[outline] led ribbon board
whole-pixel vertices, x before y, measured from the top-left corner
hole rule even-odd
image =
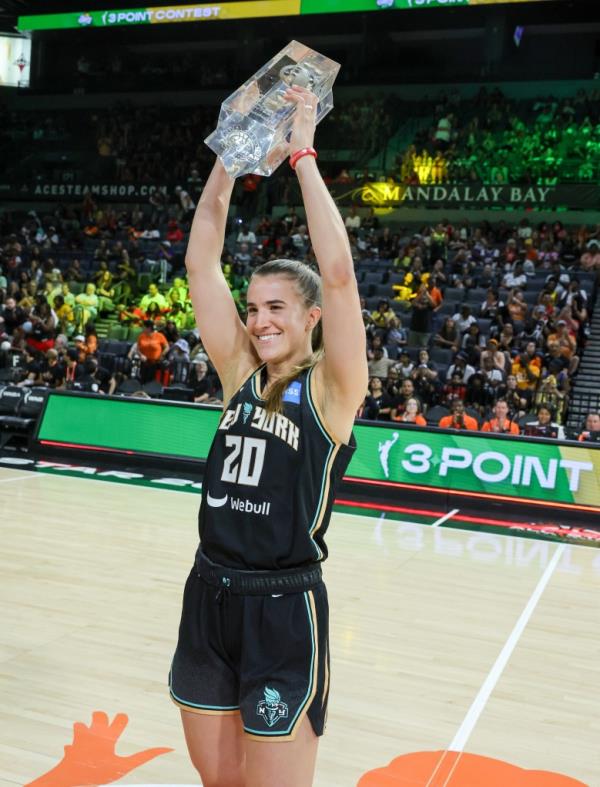
[[[17,27],[18,31],[50,30],[76,28],[106,28],[122,26],[211,21],[313,14],[359,12],[379,12],[391,10],[415,10],[419,9],[485,5],[509,2],[544,2],[548,0],[250,0],[246,2],[209,3],[194,5],[180,5],[99,11],[85,11],[66,13],[32,15],[19,17]]]
[[[345,476],[365,484],[397,486],[400,494],[402,487],[451,491],[477,497],[517,500],[542,504],[548,507],[563,506],[600,512],[600,449],[590,444],[575,444],[517,439],[432,430],[373,425],[362,422],[355,425],[354,430],[358,446]],[[132,455],[155,455],[177,459],[206,460],[222,411],[199,406],[112,397],[51,393],[47,400],[37,438],[42,444],[110,451]]]

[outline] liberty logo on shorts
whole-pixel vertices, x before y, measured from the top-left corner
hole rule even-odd
[[[282,718],[287,718],[288,714],[288,705],[282,702],[279,692],[266,686],[264,690],[265,699],[258,702],[257,709],[257,715],[262,716],[269,727],[273,726]]]
[[[243,413],[242,417],[243,419],[243,423],[246,424],[252,412],[253,408],[252,404],[246,401],[243,405]]]

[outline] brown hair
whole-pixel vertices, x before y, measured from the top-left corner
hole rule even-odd
[[[296,260],[276,259],[262,264],[253,271],[251,279],[257,276],[283,276],[295,282],[296,288],[307,309],[317,306],[321,307],[322,300],[321,293],[321,279],[316,271],[304,263]],[[312,353],[298,365],[294,367],[288,374],[274,382],[269,391],[265,401],[265,409],[270,413],[281,413],[283,409],[282,397],[287,388],[303,371],[312,367],[322,357],[324,348],[321,321],[319,321],[312,330],[311,339]]]

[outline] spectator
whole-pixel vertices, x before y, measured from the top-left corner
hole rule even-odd
[[[480,363],[482,370],[486,369],[487,358],[491,361],[491,369],[494,369],[500,372],[501,379],[503,379],[506,368],[506,357],[505,353],[499,350],[499,343],[497,339],[493,338],[489,338],[486,343],[486,348],[480,353]]]
[[[384,329],[388,329],[395,318],[395,314],[390,307],[388,300],[384,299],[379,302],[377,309],[371,313],[371,318],[374,324],[379,328]]]
[[[450,349],[454,351],[458,350],[460,339],[459,333],[455,321],[452,317],[446,317],[439,331],[434,338],[434,343],[435,345],[444,349]]]
[[[425,284],[421,284],[419,288],[416,296],[412,302],[412,314],[408,342],[411,347],[420,347],[427,348],[431,334],[431,313],[435,307],[435,303],[431,297]]]
[[[184,222],[192,219],[196,206],[189,193],[180,186],[175,187],[175,194],[179,201],[181,209],[182,219]]]
[[[503,373],[498,368],[494,366],[493,356],[488,354],[484,359],[482,365],[482,372],[484,379],[486,388],[494,400],[497,388],[503,383],[504,379]]]
[[[155,329],[153,320],[146,320],[144,323],[144,331],[138,336],[137,343],[137,349],[142,360],[140,372],[140,378],[142,383],[146,383],[153,379],[160,371],[160,363],[167,353],[169,349],[169,345],[164,335]]]
[[[544,405],[553,411],[553,418],[561,425],[563,422],[568,399],[566,393],[558,388],[558,384],[556,376],[552,374],[548,374],[540,383],[537,391],[535,395],[535,404],[538,406]]]
[[[509,410],[512,414],[514,418],[519,418],[525,415],[532,402],[532,396],[530,391],[518,388],[517,381],[517,377],[513,374],[508,374],[506,380],[505,384],[500,385],[496,391],[497,396],[506,399],[509,406]]]
[[[404,411],[397,417],[391,420],[404,423],[414,424],[420,426],[426,426],[427,424],[426,420],[421,413],[421,405],[419,401],[416,397],[411,397],[406,400]]]
[[[402,322],[400,318],[395,315],[389,322],[389,329],[386,338],[386,345],[393,349],[394,353],[397,354],[398,350],[407,344],[407,335],[406,331],[402,326]]]
[[[88,320],[95,320],[98,313],[99,300],[96,294],[96,286],[92,283],[88,283],[85,288],[85,291],[75,296],[75,318],[78,332],[83,332],[85,326]]]
[[[371,408],[374,404],[376,408],[376,420],[389,421],[392,407],[392,400],[383,388],[381,377],[370,377],[369,386],[370,396],[372,400],[370,404]]]
[[[169,307],[168,301],[163,294],[159,292],[158,286],[154,283],[149,283],[147,294],[143,296],[139,304],[141,310],[147,312],[151,304],[156,304],[161,312],[168,311]]]
[[[441,418],[438,424],[440,428],[477,431],[479,427],[476,419],[466,413],[464,402],[460,399],[456,399],[452,401],[451,410],[451,414]]]
[[[431,405],[433,401],[437,390],[438,372],[429,358],[429,354],[427,350],[423,349],[419,351],[419,360],[418,364],[412,372],[411,377],[414,383],[416,391],[421,401]]]
[[[352,230],[356,230],[360,229],[361,225],[361,219],[360,215],[356,211],[356,206],[352,205],[347,216],[346,215],[345,224],[346,228]]]
[[[461,378],[462,383],[466,384],[471,376],[475,373],[475,368],[471,365],[467,363],[468,359],[467,355],[460,351],[455,357],[453,364],[450,365],[447,372],[447,377],[451,378],[455,373],[459,373]]]
[[[514,269],[508,271],[503,278],[502,285],[507,289],[522,288],[527,286],[527,276],[524,270],[522,262],[517,262],[514,267]]]
[[[446,407],[451,407],[452,402],[456,399],[464,400],[467,392],[467,385],[463,382],[461,372],[458,370],[454,370],[451,374],[447,374],[446,382],[443,388],[442,397],[442,402]]]
[[[528,310],[528,306],[520,289],[515,287],[510,291],[506,305],[506,311],[509,319],[517,332],[521,330],[526,320]]]
[[[394,401],[393,400],[390,416],[391,420],[396,421],[400,419],[400,417],[404,411],[408,400],[415,397],[415,387],[413,381],[410,379],[404,379],[401,384],[400,392]]]
[[[535,391],[541,375],[542,361],[536,351],[536,346],[534,342],[528,342],[525,351],[514,358],[511,369],[512,373],[517,378],[517,385],[519,389],[531,392]]]
[[[500,333],[498,336],[499,347],[500,351],[510,354],[515,344],[515,332],[512,323],[509,322],[504,324]]]
[[[44,384],[51,388],[59,388],[64,386],[66,368],[56,349],[52,348],[47,350],[46,355],[46,362],[41,374]]]
[[[523,434],[527,436],[543,437],[553,439],[565,439],[564,431],[563,427],[553,421],[553,416],[551,408],[547,404],[542,404],[537,407],[537,420],[525,423]]]
[[[400,358],[393,368],[397,372],[400,379],[403,380],[411,377],[414,368],[414,364],[411,360],[409,354],[405,349],[400,354]]]
[[[471,325],[477,322],[476,317],[472,314],[470,306],[463,304],[461,307],[459,312],[455,313],[452,317],[461,336],[466,333],[470,326]]]
[[[237,236],[236,242],[237,244],[246,243],[250,247],[255,246],[257,241],[255,233],[251,230],[249,228],[248,224],[243,224]]]
[[[368,366],[369,376],[377,378],[386,379],[388,375],[389,370],[395,365],[395,361],[389,358],[385,357],[383,348],[379,346],[373,352],[373,359],[368,361]]]
[[[578,441],[592,441],[596,442],[600,441],[600,413],[594,412],[590,412],[586,417],[584,428],[578,437]]]
[[[378,406],[370,391],[370,385],[367,390],[367,393],[363,402],[359,407],[356,413],[356,418],[366,420],[377,420]]]
[[[494,417],[484,422],[480,431],[517,435],[521,434],[518,424],[509,418],[509,406],[506,400],[499,398],[493,408]]]
[[[467,330],[463,335],[461,342],[461,351],[467,355],[467,361],[475,368],[479,368],[481,362],[480,358],[482,350],[485,345],[485,339],[481,334],[481,330],[477,322],[473,322],[469,326]]]
[[[7,298],[2,311],[2,316],[4,320],[5,329],[8,335],[11,336],[15,333],[15,329],[19,327],[25,323],[28,316],[26,310],[19,306],[18,307],[14,297]]]

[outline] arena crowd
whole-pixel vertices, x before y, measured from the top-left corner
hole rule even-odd
[[[414,230],[383,228],[373,210],[366,216],[351,208],[345,218],[363,305],[370,383],[357,417],[371,420],[562,437],[571,388],[588,336],[600,258],[600,226],[569,229],[559,223],[479,224],[441,222]],[[0,348],[3,379],[21,385],[147,395],[185,393],[196,402],[221,402],[220,383],[200,342],[187,287],[184,262],[186,234],[195,204],[178,193],[158,209],[153,205],[119,210],[87,200],[78,209],[57,207],[51,215],[4,215],[0,259]],[[279,218],[264,216],[250,225],[233,220],[222,257],[222,269],[242,318],[245,312],[245,295],[252,269],[267,259],[288,256],[315,263],[309,236],[300,216],[291,208]]]

